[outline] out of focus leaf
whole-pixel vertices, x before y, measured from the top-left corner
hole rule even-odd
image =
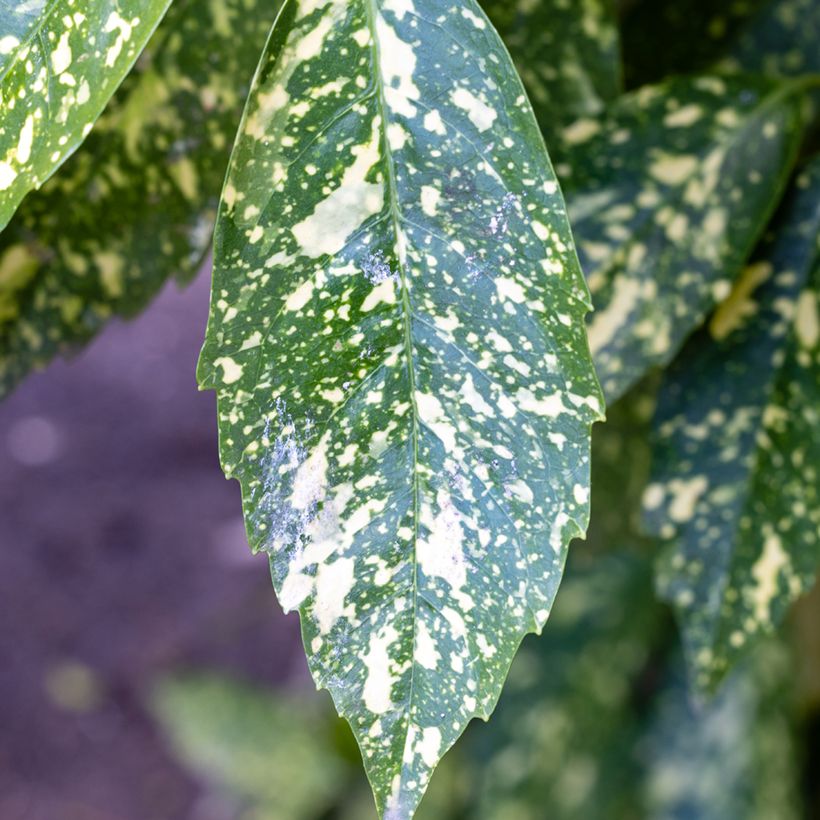
[[[507,46],[524,83],[549,147],[560,138],[561,129],[579,116],[593,116],[620,93],[620,57],[617,21],[613,0],[482,0],[482,5]]]
[[[299,609],[308,661],[317,684],[328,689],[358,738],[380,812],[394,820],[412,817],[436,765],[474,716],[490,716],[522,636],[544,626],[560,581],[568,541],[586,528],[589,505],[589,429],[603,409],[583,327],[589,301],[560,195],[536,122],[508,54],[475,0],[403,3],[368,0],[302,0],[284,6],[264,53],[232,157],[216,233],[212,311],[199,369],[200,385],[218,390],[222,467],[241,481],[251,545],[269,553],[278,598],[286,610]]]
[[[765,5],[766,0],[636,0],[624,14],[622,32],[625,76],[629,88],[657,82],[671,74],[689,73],[707,70],[725,54],[733,40],[758,10]]]
[[[646,769],[643,778],[644,817],[654,820],[731,820],[738,818],[745,820],[798,820],[800,816],[795,736],[789,709],[789,687],[783,683],[791,677],[790,659],[781,647],[769,645],[745,675],[735,676],[709,705],[693,706],[681,665],[673,666],[670,677],[651,707],[645,733],[641,740],[641,757]]]
[[[723,64],[730,68],[766,73],[770,75],[795,76],[820,73],[820,4],[815,0],[769,0],[750,21],[730,48],[728,57]]]
[[[652,366],[667,363],[715,303],[726,296],[768,220],[791,171],[803,135],[804,84],[712,75],[677,79],[624,96],[600,119],[581,119],[564,131],[564,147],[556,170],[562,178],[579,253],[596,309],[589,322],[590,342],[605,394],[610,404]]]
[[[230,147],[256,60],[277,6],[255,0],[176,0],[133,73],[129,76],[80,150],[42,190],[29,196],[0,238],[0,395],[8,392],[31,369],[91,338],[111,317],[136,315],[172,275],[185,280],[197,270],[208,248]]]
[[[790,603],[813,582],[820,555],[820,332],[818,297],[820,289],[820,160],[815,160],[802,174],[767,239],[725,303],[715,312],[707,328],[694,337],[665,377],[657,414],[658,439],[653,479],[645,495],[649,530],[672,539],[660,571],[660,590],[676,609],[698,686],[712,689],[747,646],[779,623]]]
[[[0,231],[6,225],[22,199],[29,191],[40,186],[80,144],[142,50],[171,0],[131,0],[124,9],[114,0],[88,0],[78,5],[72,0],[36,0],[11,6],[4,0],[0,5],[0,186]]]
[[[158,683],[153,698],[154,713],[165,731],[178,758],[201,777],[211,787],[243,801],[249,810],[242,817],[257,820],[313,820],[335,803],[349,776],[349,766],[334,744],[332,711],[320,708],[315,698],[298,697],[264,690],[213,674],[170,677]]]

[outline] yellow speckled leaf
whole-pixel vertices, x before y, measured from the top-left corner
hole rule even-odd
[[[596,310],[590,317],[590,342],[604,391],[610,403],[620,396],[652,366],[666,364],[715,303],[727,294],[772,213],[794,163],[803,136],[805,84],[755,78],[706,75],[669,80],[622,97],[600,118],[581,118],[565,129],[556,168],[564,186],[578,250]]]
[[[586,528],[589,505],[589,426],[601,416],[602,402],[586,342],[584,320],[589,304],[562,201],[535,119],[509,56],[475,0],[291,0],[285,4],[263,56],[234,150],[217,226],[211,316],[199,370],[200,384],[218,391],[221,459],[226,473],[241,480],[250,543],[268,554],[279,599],[286,610],[299,609],[311,672],[354,728],[381,814],[394,820],[411,817],[439,760],[475,715],[489,717],[520,639],[544,625],[561,578],[567,542]]]
[[[791,602],[813,583],[820,560],[820,394],[820,161],[815,160],[800,176],[768,238],[704,330],[693,338],[666,376],[659,401],[654,476],[644,498],[648,527],[671,541],[660,568],[660,590],[676,609],[696,683],[707,690],[715,687],[740,655],[778,624]]]
[[[85,138],[107,102],[135,61],[169,4],[171,0],[133,0],[122,7],[114,0],[35,0],[31,3],[8,4],[5,0],[0,5],[0,180],[0,231],[4,227],[25,195],[42,184]]]
[[[176,0],[135,66],[81,147],[41,189],[28,195],[0,237],[0,396],[6,394],[33,369],[47,363],[60,351],[71,351],[94,336],[113,317],[130,317],[139,312],[171,276],[185,282],[198,270],[209,247],[232,140],[259,53],[264,43],[278,4],[263,0]],[[240,50],[232,46],[238,37],[246,46]]]

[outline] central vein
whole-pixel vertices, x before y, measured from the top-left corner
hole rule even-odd
[[[416,627],[417,623],[418,565],[416,554],[420,513],[420,478],[418,469],[419,457],[419,417],[416,395],[412,333],[412,313],[409,289],[409,273],[407,269],[404,237],[402,231],[394,159],[388,138],[389,108],[385,98],[385,86],[381,68],[382,64],[381,52],[376,23],[380,14],[376,0],[365,0],[366,9],[371,36],[376,75],[377,100],[382,121],[382,147],[386,168],[386,182],[394,234],[396,241],[395,251],[398,263],[403,319],[405,353],[412,412],[412,427],[413,519],[413,630],[411,679],[408,697],[408,713],[406,735],[409,730],[414,691]]]

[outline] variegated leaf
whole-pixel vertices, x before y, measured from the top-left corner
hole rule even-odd
[[[813,582],[820,557],[820,474],[820,323],[817,316],[820,285],[820,159],[803,172],[772,234],[703,331],[694,337],[667,375],[658,408],[656,461],[653,480],[644,497],[649,528],[672,541],[660,571],[660,589],[676,609],[698,686],[713,689],[740,654],[762,634],[771,631],[792,601]]]
[[[562,128],[578,117],[595,115],[621,92],[621,76],[618,29],[613,0],[482,0],[482,5],[509,50],[527,90],[548,145],[552,146],[560,137]]]
[[[10,391],[29,371],[91,338],[111,317],[137,314],[171,276],[187,280],[199,267],[209,245],[232,140],[256,62],[276,10],[265,0],[176,0],[134,70],[124,83],[81,148],[40,191],[29,195],[0,237],[0,396]],[[245,47],[233,48],[238,38]]]
[[[7,68],[15,59],[18,52],[24,43],[36,36],[36,30],[47,0],[30,0],[26,3],[19,0],[0,0],[0,80],[5,75]]]
[[[4,227],[25,195],[42,184],[79,145],[140,53],[169,4],[170,0],[133,0],[123,8],[114,0],[88,0],[80,4],[73,0],[34,0],[30,3],[17,3],[8,12],[4,1],[0,21],[0,151],[0,231]]]
[[[769,0],[750,21],[733,44],[725,63],[726,67],[749,71],[758,71],[773,75],[794,76],[820,73],[820,4],[814,0]]]
[[[772,212],[794,162],[803,132],[802,102],[804,86],[751,78],[703,76],[673,79],[660,86],[646,88],[620,99],[602,119],[582,118],[566,129],[560,162],[555,167],[564,184],[578,250],[596,308],[590,322],[590,342],[606,397],[611,403],[652,366],[667,363],[714,304],[726,296]]]
[[[475,0],[291,0],[285,4],[260,65],[233,155],[218,221],[211,317],[199,371],[200,384],[218,390],[221,459],[226,473],[241,480],[250,542],[269,554],[273,578],[283,608],[300,610],[309,663],[318,686],[328,688],[356,734],[381,813],[391,818],[410,818],[438,761],[475,715],[490,715],[520,638],[544,625],[559,583],[568,540],[585,529],[588,515],[589,427],[603,408],[587,347],[583,318],[589,306],[561,198],[534,116],[506,51]]]

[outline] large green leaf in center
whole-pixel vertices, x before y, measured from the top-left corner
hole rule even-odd
[[[474,715],[489,716],[522,635],[543,627],[559,583],[568,541],[587,527],[589,486],[589,425],[601,415],[602,401],[589,356],[583,320],[590,303],[574,250],[563,202],[529,103],[504,47],[475,0],[292,0],[283,7],[258,71],[232,159],[217,227],[212,311],[199,373],[201,385],[218,390],[222,466],[241,481],[251,544],[269,554],[274,583],[285,610],[300,609],[310,669],[356,732],[380,811],[392,819],[411,816],[439,759]]]

